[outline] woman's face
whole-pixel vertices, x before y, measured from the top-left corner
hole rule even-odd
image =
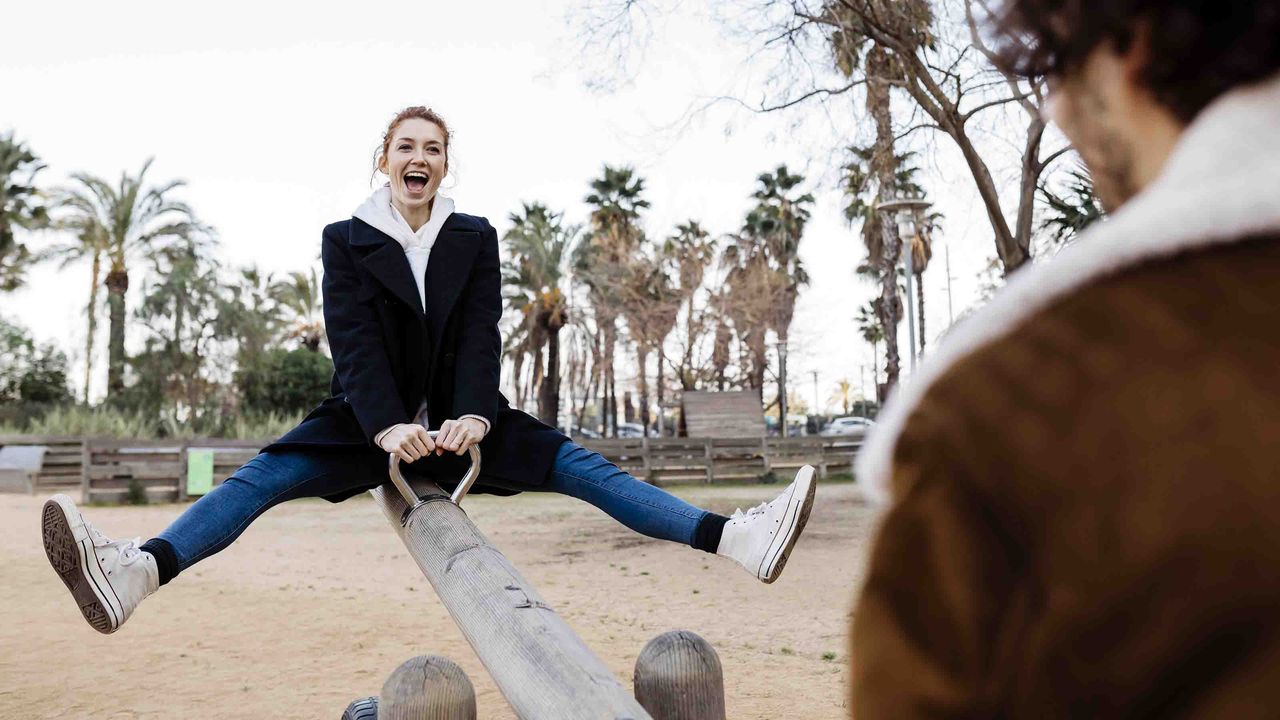
[[[447,153],[444,134],[440,127],[434,123],[418,118],[410,118],[403,121],[395,130],[392,138],[379,164],[379,170],[389,177],[393,200],[403,207],[413,209],[427,206],[435,195],[447,171]]]

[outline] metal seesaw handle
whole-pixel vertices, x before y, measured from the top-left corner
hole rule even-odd
[[[415,510],[429,502],[419,497],[404,477],[400,468],[401,460],[396,454],[389,454],[389,476],[392,483],[403,497],[408,507],[401,519],[402,525],[406,524],[411,513]],[[481,456],[477,442],[468,448],[470,465],[467,471],[457,485],[449,500],[458,506],[474,484],[479,475],[481,464]],[[433,438],[437,437],[439,431],[431,430],[427,434]]]

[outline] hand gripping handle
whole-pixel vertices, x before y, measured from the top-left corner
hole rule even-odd
[[[389,476],[392,483],[400,493],[408,506],[401,519],[402,525],[407,524],[410,513],[428,502],[417,494],[405,479],[400,468],[401,460],[396,454],[389,454]],[[481,457],[478,443],[471,445],[468,449],[470,465],[467,471],[457,485],[449,499],[456,505],[460,505],[462,500],[474,484],[479,475],[481,464]],[[427,434],[434,439],[438,436],[439,431],[431,430]]]

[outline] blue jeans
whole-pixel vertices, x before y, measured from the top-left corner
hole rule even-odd
[[[228,546],[260,515],[274,505],[297,498],[329,496],[364,485],[371,474],[386,473],[386,456],[325,454],[300,452],[273,452],[259,454],[189,508],[157,537],[172,545],[181,571]],[[692,544],[698,524],[708,513],[626,473],[598,454],[569,441],[561,446],[546,484],[538,489],[576,497],[594,505],[633,530],[654,538]]]

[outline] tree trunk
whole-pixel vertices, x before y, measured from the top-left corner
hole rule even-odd
[[[918,307],[918,349],[921,356],[923,356],[926,342],[925,321],[925,301],[922,272],[916,275],[917,280],[916,284]]]
[[[93,350],[95,341],[97,322],[97,312],[96,299],[99,283],[101,260],[101,251],[95,249],[92,257],[90,294],[87,308],[88,332],[86,340],[84,402],[86,406],[90,403],[90,390],[93,361]]]
[[[543,422],[554,427],[558,427],[559,395],[559,328],[547,328],[547,354],[546,359],[547,367],[542,379],[539,395],[539,416]]]
[[[517,409],[523,409],[524,405],[523,369],[525,358],[525,354],[523,350],[516,347],[513,351],[513,367],[512,380],[516,405]]]
[[[605,424],[606,434],[610,437],[617,437],[618,415],[614,360],[616,339],[616,328],[611,317],[609,324],[604,327],[604,365],[606,404],[605,415]]]
[[[643,343],[637,342],[637,347],[639,399],[639,420],[643,428],[643,432],[647,437],[651,418],[649,403],[649,390],[647,374],[647,359],[649,355],[649,348]]]
[[[876,125],[876,139],[870,165],[877,180],[879,199],[883,201],[891,198],[896,189],[895,172],[894,137],[892,126],[889,59],[884,49],[877,44],[868,52],[867,67],[867,107]],[[877,307],[886,340],[886,388],[892,388],[898,382],[899,364],[897,329],[901,314],[901,304],[897,292],[896,270],[902,248],[897,226],[892,218],[886,217],[881,224],[883,249],[881,273],[881,295]]]
[[[665,358],[665,354],[664,343],[659,343],[657,350],[656,396],[658,411],[657,425],[658,433],[658,437],[663,437],[665,430],[665,409],[664,405],[665,399],[664,384],[665,374],[664,370]]]
[[[125,269],[113,266],[106,276],[105,283],[108,295],[109,326],[108,365],[108,397],[118,396],[124,389],[125,343],[125,298],[129,283],[128,274]]]
[[[786,366],[787,356],[786,341],[785,337],[779,339],[779,362],[778,385],[778,397],[780,424],[780,437],[788,437],[787,413],[788,409],[786,391]]]

